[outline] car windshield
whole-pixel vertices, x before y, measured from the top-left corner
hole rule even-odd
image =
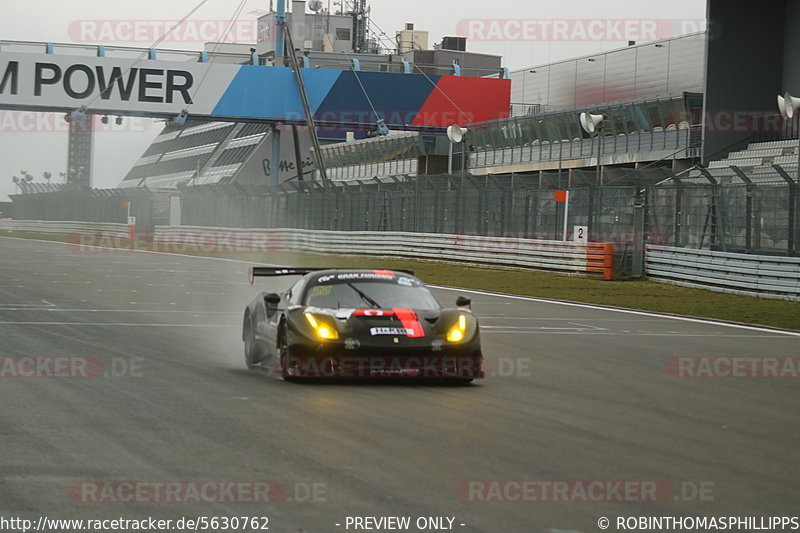
[[[419,310],[436,310],[441,308],[440,304],[428,289],[423,286],[407,286],[398,284],[394,282],[374,281],[354,281],[315,285],[309,290],[306,301],[306,305],[315,307],[332,308],[379,308],[383,309],[400,308],[409,308]]]

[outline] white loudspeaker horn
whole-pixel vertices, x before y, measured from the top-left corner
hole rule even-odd
[[[462,128],[458,125],[453,124],[447,128],[447,135],[449,140],[453,143],[460,143],[463,139],[465,135],[469,130],[465,128]]]
[[[800,110],[800,98],[792,96],[790,93],[786,92],[783,96],[779,95],[777,98],[779,110],[784,119],[793,119],[795,110]]]
[[[589,113],[583,112],[580,116],[580,121],[581,125],[586,132],[591,134],[595,132],[598,128],[597,127],[604,119],[604,115],[596,115]]]

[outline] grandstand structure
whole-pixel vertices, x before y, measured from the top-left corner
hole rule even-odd
[[[233,183],[236,176],[257,152],[266,145],[265,140],[270,130],[270,125],[255,123],[205,122],[189,120],[184,126],[167,125],[125,176],[119,187],[146,187],[154,189],[175,187],[179,184],[191,184],[200,185],[212,183],[226,184]]]
[[[707,180],[709,176],[714,179],[720,184],[731,183],[745,183],[750,182],[757,184],[786,183],[786,174],[797,177],[800,160],[800,148],[797,140],[789,139],[761,142],[753,142],[748,144],[746,148],[729,153],[725,158],[710,162],[706,170],[692,169],[685,175],[684,179],[691,180]],[[741,179],[742,172],[746,175],[746,180]]]
[[[176,191],[179,186],[218,184],[265,185],[272,182],[273,172],[271,168],[272,126],[257,123],[206,122],[189,119],[183,126],[169,121],[120,183],[121,188],[144,187],[163,192]],[[294,0],[286,23],[292,28],[304,68],[349,69],[371,73],[412,73],[418,71],[430,75],[461,75],[474,78],[501,72],[501,57],[440,48],[431,52],[412,49],[401,54],[399,50],[383,50],[377,41],[356,39],[354,22],[361,2],[353,6],[356,11],[331,13],[312,3]],[[343,168],[350,164],[361,165],[365,153],[372,157],[368,172],[381,175],[399,174],[417,175],[419,157],[426,157],[432,143],[439,147],[437,169],[442,170],[441,151],[447,149],[442,136],[422,136],[407,132],[393,131],[370,142],[365,141],[371,131],[318,128],[324,159],[334,166],[330,175],[337,180],[356,178],[362,174]],[[314,178],[314,164],[311,155],[311,140],[307,127],[277,126],[282,138],[277,184]],[[275,59],[276,13],[272,11],[260,17],[259,26],[262,30],[257,44],[252,45],[262,65],[273,65]],[[241,43],[220,49],[230,52],[225,58],[239,54],[242,64],[252,60],[252,55],[243,54],[251,45]],[[349,132],[357,144],[329,149],[325,145],[338,143],[348,137]],[[207,43],[206,50],[219,52],[217,43]],[[299,162],[295,148],[296,141],[300,152]]]
[[[455,146],[452,157],[446,147],[428,155],[449,158],[448,164],[427,165],[433,158],[422,159],[418,153],[408,153],[408,158],[400,159],[392,146],[378,139],[368,140],[356,146],[335,145],[326,147],[323,152],[332,175],[341,180],[361,180],[384,176],[394,168],[403,168],[409,176],[445,171],[461,172],[467,169],[473,175],[517,173],[534,174],[555,170],[564,173],[564,187],[572,182],[573,169],[598,168],[597,185],[606,184],[606,176],[621,168],[636,169],[655,165],[680,170],[690,167],[701,158],[705,43],[707,35],[702,32],[512,71],[512,105],[510,118],[461,125],[469,130],[465,141]],[[593,136],[582,130],[579,117],[582,112],[601,115],[605,118],[600,133]],[[411,133],[417,145],[432,144],[428,135]],[[339,151],[350,154],[347,158],[337,157]]]
[[[613,242],[630,259],[634,238],[647,238],[655,244],[736,252],[798,255],[800,251],[800,220],[797,215],[800,185],[800,108],[779,115],[776,95],[800,94],[800,32],[791,24],[775,26],[774,20],[796,20],[800,13],[799,0],[776,0],[772,10],[720,0],[708,0],[709,30],[510,72],[512,98],[506,118],[458,123],[467,130],[462,142],[452,144],[441,132],[415,131],[323,144],[320,154],[334,183],[303,179],[312,165],[298,162],[290,141],[282,144],[279,185],[270,184],[270,128],[252,123],[188,122],[182,127],[169,123],[123,180],[121,191],[146,191],[152,198],[155,223],[279,227],[283,223],[311,229],[460,232],[561,239],[565,220],[589,228],[589,239]],[[552,196],[555,189],[571,189],[568,218]],[[599,116],[599,128],[592,132],[579,117],[584,113]],[[186,201],[174,223],[169,208],[175,195]],[[320,137],[344,138],[347,131],[323,132]],[[27,213],[42,212],[31,197]],[[51,193],[53,206],[62,193]]]

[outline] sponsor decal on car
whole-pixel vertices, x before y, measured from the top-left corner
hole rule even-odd
[[[395,312],[390,310],[370,309],[357,309],[353,314],[353,316],[376,317],[391,317],[395,316]]]
[[[408,328],[386,327],[374,327],[370,329],[370,334],[373,336],[387,335],[396,336],[412,336],[415,330]]]
[[[326,283],[334,279],[342,281],[366,279],[371,280],[391,280],[395,278],[395,274],[390,271],[374,271],[370,272],[351,272],[339,273],[332,275],[323,276],[318,279],[318,283]]]

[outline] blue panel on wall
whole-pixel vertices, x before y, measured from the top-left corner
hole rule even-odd
[[[241,67],[238,73],[214,109],[213,114],[234,117],[264,117],[301,119],[305,117],[298,88],[292,70],[285,67],[245,66]],[[304,83],[312,112],[318,108],[340,75],[342,71],[323,69],[302,69]]]
[[[365,91],[373,105],[387,124],[411,124],[433,90],[441,76],[434,76],[410,75],[372,72],[359,72],[357,81],[356,74],[351,71],[343,71],[341,75],[315,114],[316,120],[327,121],[341,112],[345,122],[374,123],[379,119],[372,113]]]

